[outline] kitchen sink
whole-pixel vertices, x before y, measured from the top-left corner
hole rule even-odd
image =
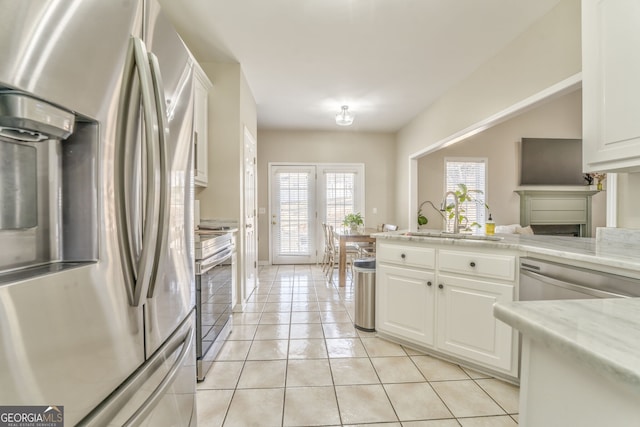
[[[463,233],[455,233],[439,231],[420,231],[406,232],[402,235],[409,236],[421,237],[442,238],[455,239],[476,240],[499,241],[503,239],[502,237],[494,236],[478,235]]]

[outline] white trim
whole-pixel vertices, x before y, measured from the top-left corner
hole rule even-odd
[[[544,102],[561,96],[581,88],[582,84],[582,73],[578,73],[570,77],[512,105],[501,111],[431,145],[410,155],[410,158],[419,158],[427,154],[457,143],[533,108]]]
[[[409,207],[409,213],[408,211],[409,219],[408,223],[409,225],[409,230],[417,230],[418,228],[417,216],[418,208],[418,188],[417,184],[418,178],[418,162],[417,158],[409,158],[409,172],[410,174],[408,186],[409,201],[408,199]]]
[[[324,190],[324,181],[321,185],[318,176],[327,172],[337,173],[344,172],[354,173],[357,177],[359,183],[356,187],[356,205],[361,205],[359,211],[366,214],[366,170],[365,163],[339,163],[335,162],[327,163],[305,162],[268,162],[268,168],[269,172],[268,179],[268,198],[269,252],[269,265],[273,265],[273,236],[271,223],[273,214],[272,197],[272,176],[279,166],[283,166],[290,167],[294,166],[307,167],[315,167],[316,173],[315,190]],[[316,194],[315,206],[316,212],[315,219],[316,223],[321,220],[322,213],[318,210],[326,200],[326,194]],[[316,263],[322,256],[322,249],[319,244],[322,240],[321,232],[318,228],[316,239],[317,258]],[[364,215],[366,222],[366,215]]]
[[[618,175],[615,173],[608,173],[606,180],[606,227],[617,227],[617,181]]]
[[[417,159],[443,148],[455,144],[533,108],[545,102],[572,92],[582,87],[582,72],[573,75],[523,100],[518,102],[503,110],[460,131],[438,141],[408,156],[409,162],[408,204],[409,210],[409,223],[410,229],[417,229],[417,219],[412,212],[417,211],[418,183],[418,164]],[[607,218],[609,218],[609,206],[617,206],[615,190],[607,194]]]

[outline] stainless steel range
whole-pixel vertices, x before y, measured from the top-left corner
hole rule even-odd
[[[231,331],[232,293],[235,277],[235,245],[234,232],[223,232],[212,234],[198,234],[195,239],[196,277],[196,339],[197,377],[198,381],[203,381],[207,373],[225,340]]]

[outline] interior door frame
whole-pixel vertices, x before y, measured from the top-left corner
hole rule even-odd
[[[366,190],[365,167],[365,163],[339,163],[335,162],[327,163],[303,162],[268,162],[268,213],[269,231],[268,235],[269,239],[269,265],[273,265],[273,237],[272,217],[274,208],[273,203],[272,185],[273,171],[273,167],[286,166],[315,167],[316,171],[316,175],[315,220],[316,224],[324,220],[321,209],[326,200],[326,194],[319,194],[321,190],[326,190],[324,182],[320,183],[322,173],[326,170],[335,171],[356,169],[357,173],[361,175],[360,180],[360,187],[356,194],[356,206],[359,206],[361,212],[365,212],[365,196]],[[319,263],[323,255],[323,250],[322,243],[324,240],[322,233],[321,227],[316,226],[315,238],[316,246],[316,251],[315,264]]]
[[[257,285],[258,270],[257,263],[258,258],[257,253],[258,244],[257,213],[257,141],[245,125],[243,131],[241,185],[241,202],[240,225],[238,235],[241,245],[237,250],[239,254],[238,258],[239,270],[237,274],[238,282],[236,286],[236,295],[233,304],[239,311]],[[247,196],[251,197],[252,207],[247,205]],[[253,187],[252,194],[246,194],[249,187]],[[251,151],[246,149],[248,145],[252,147]]]

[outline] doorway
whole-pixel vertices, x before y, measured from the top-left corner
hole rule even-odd
[[[364,164],[306,164],[270,164],[270,256],[272,264],[307,264],[316,263],[323,253],[324,241],[321,224],[325,222],[337,228],[341,227],[344,216],[349,213],[361,212],[364,207]]]
[[[242,211],[244,228],[239,232],[243,234],[242,257],[243,263],[242,276],[242,285],[240,289],[240,301],[245,301],[254,289],[257,284],[257,239],[256,220],[257,176],[256,172],[257,164],[256,160],[257,154],[257,147],[256,140],[245,126],[243,141],[243,186],[244,190],[243,199],[243,206]]]

